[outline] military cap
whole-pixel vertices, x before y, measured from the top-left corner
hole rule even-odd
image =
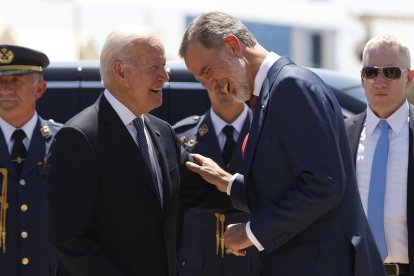
[[[32,49],[20,46],[7,44],[0,44],[0,75],[8,75],[25,74],[35,72],[42,72],[49,64],[49,60],[47,56],[43,53],[39,51]]]

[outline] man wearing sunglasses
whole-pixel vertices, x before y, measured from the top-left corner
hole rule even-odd
[[[414,275],[414,171],[413,137],[414,131],[414,106],[410,105],[406,99],[407,91],[413,81],[414,71],[409,69],[411,62],[409,49],[393,36],[383,35],[371,39],[366,45],[363,52],[363,68],[361,72],[361,79],[368,102],[366,111],[346,120],[346,124],[356,167],[356,174],[362,203],[388,275]]]

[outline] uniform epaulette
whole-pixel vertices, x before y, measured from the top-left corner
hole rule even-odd
[[[194,126],[205,116],[194,115],[185,118],[179,121],[175,124],[173,125],[173,129],[176,130],[177,130],[184,127],[189,128]]]
[[[64,125],[61,123],[56,122],[52,119],[49,119],[48,121],[49,125],[51,125],[58,128],[62,127]]]

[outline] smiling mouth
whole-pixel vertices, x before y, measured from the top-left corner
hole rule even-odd
[[[229,94],[230,92],[230,83],[228,81],[220,83],[218,88],[219,92],[225,94]]]
[[[162,92],[162,88],[153,88],[155,89],[150,89],[151,92],[156,93],[161,93]]]

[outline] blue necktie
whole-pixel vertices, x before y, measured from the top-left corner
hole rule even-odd
[[[368,200],[368,220],[378,248],[380,252],[383,261],[387,256],[387,249],[385,240],[384,225],[384,201],[387,167],[388,151],[389,145],[388,132],[389,126],[386,120],[380,120],[379,125],[381,130],[381,134],[377,142],[374,154],[371,171],[371,176]]]
[[[133,124],[137,132],[137,138],[138,146],[140,150],[142,156],[146,164],[152,175],[153,175],[153,172],[150,158],[149,153],[148,146],[145,134],[143,122],[142,118],[138,117],[133,120]]]
[[[143,158],[151,174],[157,194],[159,200],[160,200],[162,206],[162,194],[158,185],[158,182],[155,170],[153,168],[151,163],[147,141],[145,134],[144,127],[143,119],[139,117],[138,117],[133,120],[133,124],[137,132],[137,138],[138,146],[142,155]]]

